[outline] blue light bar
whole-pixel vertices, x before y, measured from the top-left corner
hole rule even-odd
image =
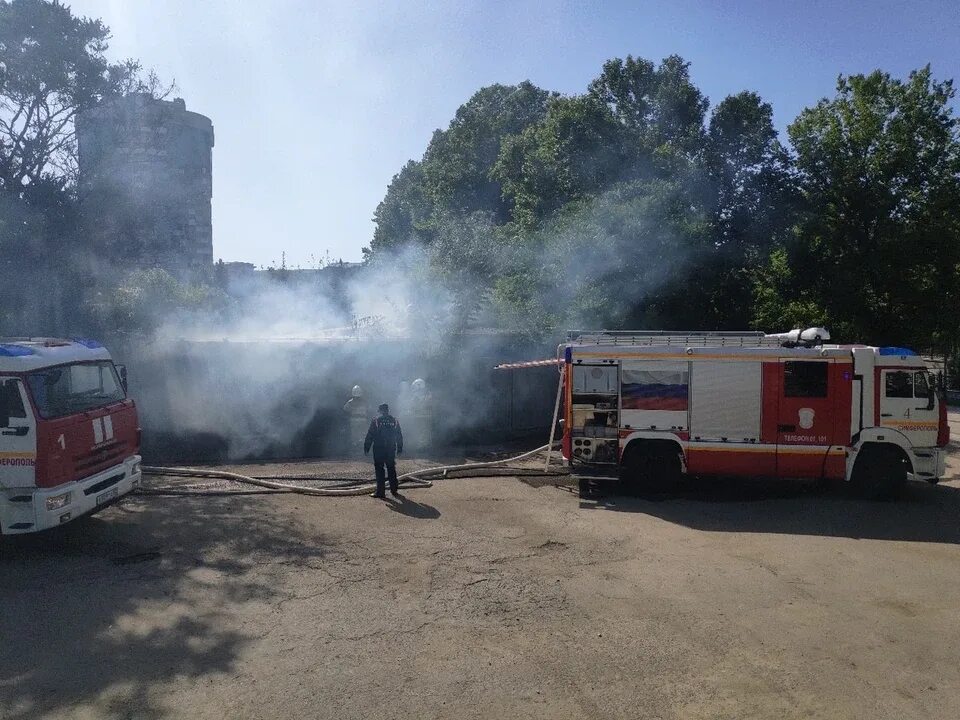
[[[914,351],[906,348],[896,347],[881,347],[879,350],[879,355],[884,356],[915,356],[916,354]]]
[[[0,356],[11,357],[21,357],[33,355],[35,354],[32,349],[18,345],[8,344],[0,344]]]
[[[72,341],[85,347],[89,349],[99,349],[104,347],[103,344],[98,341],[92,339],[80,338],[72,338]]]

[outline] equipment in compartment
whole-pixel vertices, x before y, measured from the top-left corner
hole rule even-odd
[[[617,439],[604,439],[592,437],[574,437],[573,442],[573,454],[575,458],[585,462],[609,464],[615,464],[617,460]]]
[[[620,371],[619,364],[599,364],[595,365],[575,365],[572,369],[572,417],[571,432],[573,457],[583,463],[616,464],[619,427],[619,415]]]

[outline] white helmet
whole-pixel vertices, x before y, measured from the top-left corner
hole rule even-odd
[[[413,390],[421,392],[426,389],[426,383],[422,378],[418,378],[413,381],[411,387]]]
[[[351,396],[355,398],[360,398],[363,394],[362,389],[358,384],[352,387]]]

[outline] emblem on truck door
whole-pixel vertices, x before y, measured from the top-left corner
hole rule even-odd
[[[92,421],[94,435],[95,445],[99,445],[106,440],[112,440],[114,435],[111,416],[106,416],[102,418],[97,418]]]
[[[815,412],[812,408],[801,408],[798,412],[798,420],[800,428],[807,430],[812,428],[814,424]]]

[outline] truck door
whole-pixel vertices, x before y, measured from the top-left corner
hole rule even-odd
[[[821,477],[833,430],[834,415],[829,384],[830,360],[806,360],[782,359],[780,363],[780,395],[778,403],[777,444],[777,475],[781,477]]]
[[[935,445],[938,426],[938,411],[934,392],[928,380],[928,374],[925,368],[904,367],[893,369],[882,369],[880,373],[879,402],[880,426],[894,428],[908,437],[913,445],[920,447],[931,447]]]
[[[22,384],[18,378],[5,378],[0,375],[0,488],[12,488],[31,487],[35,485],[36,442],[37,438],[36,425],[31,406],[28,401]]]

